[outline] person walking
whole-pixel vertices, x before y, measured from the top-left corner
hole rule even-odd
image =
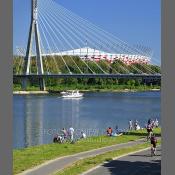
[[[133,124],[132,120],[129,120],[129,130],[133,130]]]

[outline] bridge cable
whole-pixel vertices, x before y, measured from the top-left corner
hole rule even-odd
[[[61,26],[64,27],[64,26],[65,25]],[[112,67],[110,66],[109,66],[110,68]],[[100,68],[101,70],[103,69],[101,68]],[[51,19],[52,19],[52,18],[51,17]],[[61,24],[61,23],[60,22],[60,24]],[[108,65],[108,64],[107,63],[107,65]],[[98,65],[98,67],[99,67],[99,66]],[[103,72],[104,72],[104,71],[103,70]]]
[[[140,72],[142,72],[136,68],[135,69]],[[52,9],[52,11],[53,11],[53,10]]]
[[[137,68],[133,68],[138,71],[140,72],[142,72],[138,70],[140,69]],[[67,15],[62,16],[65,17]],[[134,67],[134,65],[131,66]],[[49,6],[44,6],[47,7]],[[55,6],[54,5],[54,7],[55,7]],[[52,10],[53,12],[53,9]],[[81,23],[81,25],[82,25],[82,24]],[[88,27],[89,27],[89,26],[88,25]],[[95,27],[96,27],[96,26],[95,25]],[[95,31],[95,33],[96,33],[96,32]],[[126,45],[125,46],[126,48]],[[123,48],[122,47],[122,49],[123,49]],[[124,48],[124,50],[125,50],[125,49]]]
[[[57,36],[56,37],[58,40],[58,37],[55,33],[53,29],[50,24],[49,25],[47,20],[46,22],[46,18],[43,18],[43,19],[48,25],[52,31],[55,35],[53,36]],[[82,71],[73,59],[71,55],[71,58],[73,62],[76,66],[82,75],[84,73]],[[62,35],[62,37],[64,36],[60,33],[58,33]],[[55,45],[57,49],[59,48]]]
[[[45,39],[47,45],[49,49],[49,52],[52,53],[51,48],[47,39],[43,28],[44,27],[46,30],[47,32],[47,29],[41,18],[38,18],[41,20],[39,20],[41,25],[40,25],[42,32],[43,35]],[[51,53],[51,56],[53,59],[57,69],[57,72],[59,70],[58,65],[55,59],[52,55]],[[65,65],[69,72],[70,73],[71,72],[64,59],[63,60],[63,56],[62,59]],[[43,24],[43,27],[42,26]],[[46,55],[47,57],[47,54]]]
[[[101,68],[102,72],[106,73],[99,65],[95,62],[99,68],[100,70]],[[65,37],[63,35],[63,37],[65,41]],[[52,20],[52,18],[49,19]],[[56,24],[56,23],[55,22],[55,24]],[[58,25],[58,27],[59,27],[59,26]],[[61,35],[62,35],[62,34],[61,33]],[[67,40],[66,39],[66,41],[67,41]]]
[[[90,69],[92,73],[95,74],[92,70],[87,64],[84,60],[85,65],[89,68],[89,71]],[[58,38],[57,37],[57,39],[58,39]]]

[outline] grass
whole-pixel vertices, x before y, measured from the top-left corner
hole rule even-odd
[[[135,146],[119,149],[121,150],[112,151],[102,154],[92,157],[83,159],[76,162],[70,166],[54,174],[57,175],[77,175],[86,171],[102,163],[108,161],[106,162],[113,160],[113,158],[119,157],[119,156],[123,155],[136,151],[146,148],[150,147],[150,144],[148,143],[143,143],[145,144],[140,144]],[[160,140],[159,143],[157,144],[160,144]]]
[[[125,135],[118,137],[97,136],[91,137],[84,140],[80,140],[74,144],[64,143],[66,144],[52,144],[40,145],[26,148],[13,151],[13,163],[14,161],[13,168],[14,174],[16,174],[33,167],[50,160],[60,157],[77,153],[90,150],[99,148],[116,144],[124,143],[142,138],[144,138],[146,133],[146,129],[142,131],[137,131],[128,133]],[[155,130],[156,134],[161,132],[160,128]]]

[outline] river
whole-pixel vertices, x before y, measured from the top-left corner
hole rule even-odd
[[[120,129],[124,129],[128,128],[128,122],[131,118],[133,120],[137,119],[142,127],[147,123],[148,117],[157,118],[160,122],[160,92],[112,92],[87,92],[82,99],[64,99],[57,95],[13,95],[13,148],[22,148],[30,146],[51,143],[53,138],[53,135],[61,130],[63,127],[68,128],[71,126],[75,129],[77,136],[81,131],[81,130],[85,131],[88,136],[93,135],[97,135],[105,133],[107,127],[111,127],[115,128],[116,124]]]

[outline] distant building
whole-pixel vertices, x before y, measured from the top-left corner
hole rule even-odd
[[[129,64],[138,63],[149,64],[151,59],[150,57],[141,55],[122,54],[113,53],[109,53],[99,50],[93,49],[89,47],[86,47],[82,48],[71,50],[61,52],[57,53],[47,54],[48,55],[58,55],[62,56],[66,55],[71,56],[78,56],[83,59],[86,60],[96,61],[97,62],[101,60],[106,60],[111,63],[115,61],[116,60],[120,60],[126,64],[131,65]]]

